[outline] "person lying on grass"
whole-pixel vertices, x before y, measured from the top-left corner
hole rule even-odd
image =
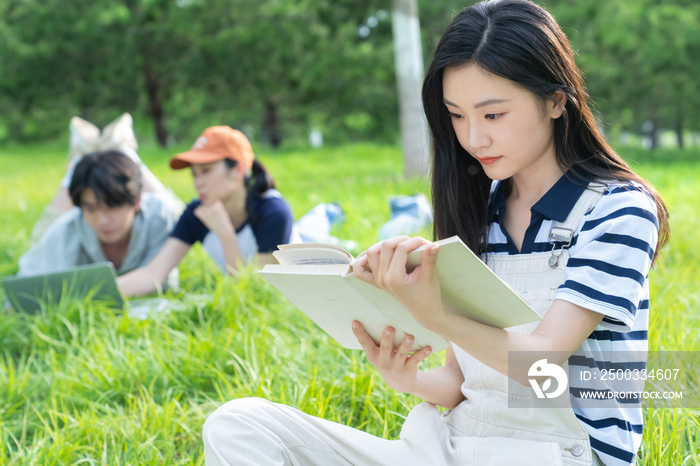
[[[141,169],[130,157],[118,151],[109,150],[85,155],[76,165],[68,191],[74,208],[59,216],[36,243],[19,260],[19,275],[34,275],[69,269],[76,266],[105,261],[111,261],[120,275],[148,264],[164,245],[175,223],[178,213],[162,193],[142,193],[142,180]]]
[[[275,188],[274,180],[262,164],[254,158],[252,147],[243,133],[227,126],[208,127],[199,137],[190,151],[176,155],[170,162],[170,167],[177,170],[190,167],[199,197],[189,204],[180,218],[161,252],[146,266],[119,278],[116,282],[125,296],[141,295],[153,292],[157,289],[171,270],[179,264],[194,243],[200,242],[207,252],[223,270],[236,271],[240,262],[256,261],[260,265],[274,260],[271,254],[279,244],[289,243],[292,233],[293,219],[290,207]]]
[[[72,179],[75,167],[84,155],[99,151],[114,150],[129,156],[139,167],[141,172],[142,192],[155,192],[160,194],[160,198],[166,200],[169,204],[168,209],[174,211],[179,215],[184,209],[185,205],[172,191],[163,185],[141,160],[136,151],[138,146],[133,129],[133,120],[130,114],[124,113],[101,130],[91,123],[78,117],[73,117],[70,122],[70,144],[69,148],[70,158],[66,172],[60,182],[60,186],[51,202],[44,210],[32,229],[30,240],[30,246],[38,242],[51,223],[62,214],[74,207],[68,189]]]

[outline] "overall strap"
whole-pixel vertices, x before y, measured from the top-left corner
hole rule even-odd
[[[592,181],[581,195],[564,222],[554,222],[550,231],[549,238],[549,242],[552,246],[551,256],[549,260],[550,267],[557,268],[559,262],[559,258],[563,252],[564,248],[570,246],[574,233],[579,225],[584,215],[594,207],[605,191],[607,185],[599,181]],[[556,249],[555,241],[567,243],[559,249]]]

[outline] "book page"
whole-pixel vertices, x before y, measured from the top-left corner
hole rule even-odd
[[[350,266],[346,264],[327,264],[319,265],[313,264],[300,266],[292,265],[266,264],[260,272],[262,274],[268,274],[272,273],[277,274],[313,275],[338,275],[342,276],[351,273]]]
[[[347,255],[352,258],[351,254],[341,247],[336,245],[324,243],[289,243],[285,244],[278,245],[278,250],[298,249],[319,248],[339,251]]]
[[[297,265],[301,266],[310,265],[331,265],[340,264],[349,265],[354,261],[353,257],[343,249],[336,246],[312,243],[305,244],[285,245],[279,245],[280,249],[272,253],[281,265]],[[294,246],[292,247],[283,247],[284,246]]]

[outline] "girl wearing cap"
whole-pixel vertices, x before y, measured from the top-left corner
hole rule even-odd
[[[146,266],[118,278],[118,284],[123,294],[127,296],[147,294],[158,289],[172,268],[178,265],[194,243],[200,242],[207,252],[223,270],[237,270],[239,261],[246,262],[254,260],[261,264],[272,261],[271,253],[278,245],[290,242],[293,220],[290,207],[275,188],[273,178],[260,162],[255,159],[250,143],[241,132],[226,126],[208,127],[196,141],[191,150],[177,155],[170,160],[170,167],[177,170],[190,167],[199,197],[188,205],[159,254]]]

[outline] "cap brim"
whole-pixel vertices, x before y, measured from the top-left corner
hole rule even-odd
[[[192,150],[190,151],[178,154],[171,159],[169,163],[170,167],[175,170],[187,168],[194,163],[209,163],[224,159],[226,156],[217,153],[199,150]]]

